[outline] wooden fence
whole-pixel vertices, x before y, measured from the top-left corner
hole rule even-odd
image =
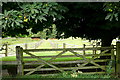
[[[0,54],[5,54],[5,56],[9,56],[9,54],[13,55],[16,54],[16,48],[14,47],[19,46],[20,46],[24,48],[25,49],[31,49],[29,48],[36,49],[37,48],[42,44],[43,40],[40,41],[32,43],[24,43],[12,45],[8,45],[8,43],[5,43],[2,45],[0,51],[2,52]],[[31,45],[33,46],[30,46]]]
[[[116,73],[119,74],[120,72],[120,54],[120,42],[117,42],[116,48],[113,47],[115,46],[107,47],[100,47],[84,48],[65,48],[65,43],[63,48],[49,49],[23,49],[22,47],[18,46],[16,48],[16,52],[17,66],[18,64],[17,71],[18,75],[29,75],[37,71],[41,72],[44,71],[56,71],[60,72],[71,71],[81,71],[82,74],[89,74],[96,73],[94,74],[106,73],[107,63],[111,61],[112,61],[112,73]],[[51,51],[58,51],[60,52],[53,56],[50,55],[44,56],[38,56],[30,52],[49,52]],[[75,58],[76,57],[81,59],[69,60],[59,61],[55,61],[56,59],[61,58],[73,58],[71,57]],[[25,61],[22,59],[27,59],[29,58],[36,59],[36,61]],[[32,65],[37,65],[37,67],[33,68],[25,68],[27,64],[27,66]],[[102,56],[110,56],[110,59],[103,59],[99,58]],[[86,51],[89,50],[93,51],[93,54],[87,54]],[[72,53],[72,55],[63,55],[68,52]],[[87,71],[91,69],[96,69],[96,71]],[[95,51],[98,51],[99,49],[100,53],[95,54]],[[23,56],[23,52],[24,53],[30,56]],[[83,54],[82,54],[76,51],[83,51]],[[116,50],[116,59],[115,57],[114,50]],[[45,60],[45,58],[50,58],[49,60]],[[100,63],[106,63],[101,65]],[[86,58],[89,57],[90,57],[91,55],[91,58]],[[68,65],[72,65],[70,66],[68,66]],[[105,53],[108,52],[110,53]],[[102,49],[102,53],[101,51]]]
[[[8,44],[6,43],[4,44],[3,44],[0,50],[1,51],[2,51],[1,55],[2,54],[5,54],[5,56],[8,56]],[[4,51],[5,52],[3,52],[3,51]]]

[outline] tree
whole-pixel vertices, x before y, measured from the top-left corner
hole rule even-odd
[[[68,8],[68,11],[64,14],[62,15],[66,17],[60,20],[56,20],[56,25],[59,32],[58,32],[59,34],[64,32],[66,38],[67,37],[72,36],[76,37],[80,37],[84,38],[84,37],[88,39],[101,39],[102,41],[102,46],[110,46],[113,39],[120,35],[120,28],[119,24],[120,26],[120,21],[117,20],[117,16],[115,14],[111,20],[107,19],[106,20],[106,16],[111,13],[110,9],[108,10],[104,9],[106,8],[105,3],[91,3],[93,2],[89,3],[90,2],[86,3],[62,3],[62,5]],[[119,13],[119,11],[117,7],[116,13]],[[118,5],[120,4],[118,3],[114,3]]]
[[[52,24],[56,24],[58,38],[63,32],[66,38],[67,37],[71,36],[76,37],[80,37],[90,39],[101,39],[102,41],[102,46],[110,46],[113,39],[120,35],[120,23],[119,18],[120,10],[119,8],[120,4],[118,3],[103,3],[95,2],[97,3],[91,2],[85,3],[81,2],[75,3],[37,3],[32,2],[32,3],[7,3],[3,4],[4,16],[3,14],[2,22],[0,22],[3,26],[3,32],[5,32],[7,36],[9,34],[14,36],[15,33],[21,33],[26,34],[26,29],[28,29],[32,28],[32,32],[36,33],[41,30],[41,31],[45,28],[49,28]],[[6,7],[4,7],[8,5],[9,4],[9,6],[13,4],[15,6],[16,6],[15,8],[11,6],[10,8]],[[14,34],[12,34],[13,32],[14,31]],[[13,30],[16,30],[16,32],[15,31]]]
[[[19,3],[15,2],[10,2],[6,3],[3,3],[3,17],[1,19],[0,24],[2,25],[4,34],[14,36],[20,33],[25,34],[29,33],[25,30],[28,29],[32,28],[32,32],[35,33],[39,32],[37,31],[41,31],[45,28],[49,27],[53,24],[54,18],[59,19],[63,18],[64,17],[60,14],[66,11],[66,8],[62,6],[57,3],[43,2],[45,3],[39,2],[26,2],[22,3],[18,2]],[[17,32],[14,32],[15,31]]]

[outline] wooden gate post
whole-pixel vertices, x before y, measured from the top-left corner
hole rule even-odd
[[[116,74],[119,75],[120,75],[120,41],[116,43],[116,49],[117,47],[116,52]]]
[[[114,51],[114,47],[115,46],[111,45],[112,50],[111,48],[111,54],[112,66],[112,75],[116,74],[115,73],[115,58]]]
[[[18,76],[23,75],[24,75],[23,66],[23,48],[19,47],[21,46],[16,46],[16,55],[17,65],[18,63],[17,68],[17,75],[20,75]]]

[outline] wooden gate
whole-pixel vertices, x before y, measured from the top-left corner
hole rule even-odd
[[[67,70],[76,71],[88,69],[101,69],[101,71],[99,72],[81,72],[82,74],[86,73],[85,74],[89,73],[87,74],[96,73],[94,74],[99,73],[106,73],[106,67],[107,69],[106,65],[107,66],[106,64],[102,65],[101,65],[98,63],[105,62],[114,61],[115,59],[114,54],[114,50],[115,48],[113,46],[109,47],[100,47],[94,48],[96,47],[88,48],[67,48],[51,49],[23,49],[22,47],[18,46],[16,48],[16,55],[18,67],[17,66],[17,71],[18,75],[29,75],[37,71],[46,71],[55,70],[61,72],[63,72]],[[59,51],[59,53],[57,53],[57,54],[53,56],[49,55],[45,56],[38,56],[33,53],[30,52],[48,52],[50,51]],[[75,58],[74,60],[58,61],[54,61],[59,58]],[[37,67],[35,68],[30,68],[24,69],[26,68],[24,67],[29,65],[37,65]],[[57,65],[61,64],[60,65],[65,64],[69,65],[70,64],[76,64],[75,66],[71,65],[73,66],[69,66],[65,67],[67,66],[60,67],[62,66],[57,66]],[[100,59],[100,56],[109,56],[112,58],[108,59]],[[84,52],[86,51],[89,50],[93,51],[93,53],[94,54],[88,54]],[[27,58],[37,59],[34,61],[26,61],[23,59],[29,59]],[[112,72],[115,73],[115,64],[113,64],[112,67]],[[70,55],[71,54],[67,55],[63,55],[66,53],[69,52],[72,54]],[[83,54],[79,53],[78,51],[82,51],[85,53]],[[23,56],[23,53],[28,55],[30,56]],[[43,58],[51,58],[47,60],[46,60]],[[94,53],[94,52],[98,51],[100,52],[98,53]],[[110,51],[109,53],[105,53],[109,51]],[[45,67],[46,65],[50,67]],[[102,53],[101,51],[102,49]]]

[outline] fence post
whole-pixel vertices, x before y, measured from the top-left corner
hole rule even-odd
[[[25,43],[25,49],[27,49],[27,43]]]
[[[56,43],[56,48],[58,48],[58,43]]]
[[[116,74],[119,75],[120,75],[120,41],[116,43]]]
[[[8,43],[6,43],[5,46],[5,56],[8,56]]]
[[[83,44],[83,53],[85,56],[85,46],[87,45]]]
[[[112,47],[111,51],[111,55],[112,67],[112,74],[115,74],[115,60],[114,49],[114,45],[111,45],[111,49]]]
[[[64,42],[63,44],[63,49],[65,49],[66,48],[66,44]]]
[[[18,63],[17,68],[17,75],[22,76],[20,75],[24,75],[23,66],[23,48],[19,47],[21,46],[16,46],[16,55],[17,65]]]
[[[96,54],[95,44],[94,46],[93,44],[93,54]]]

